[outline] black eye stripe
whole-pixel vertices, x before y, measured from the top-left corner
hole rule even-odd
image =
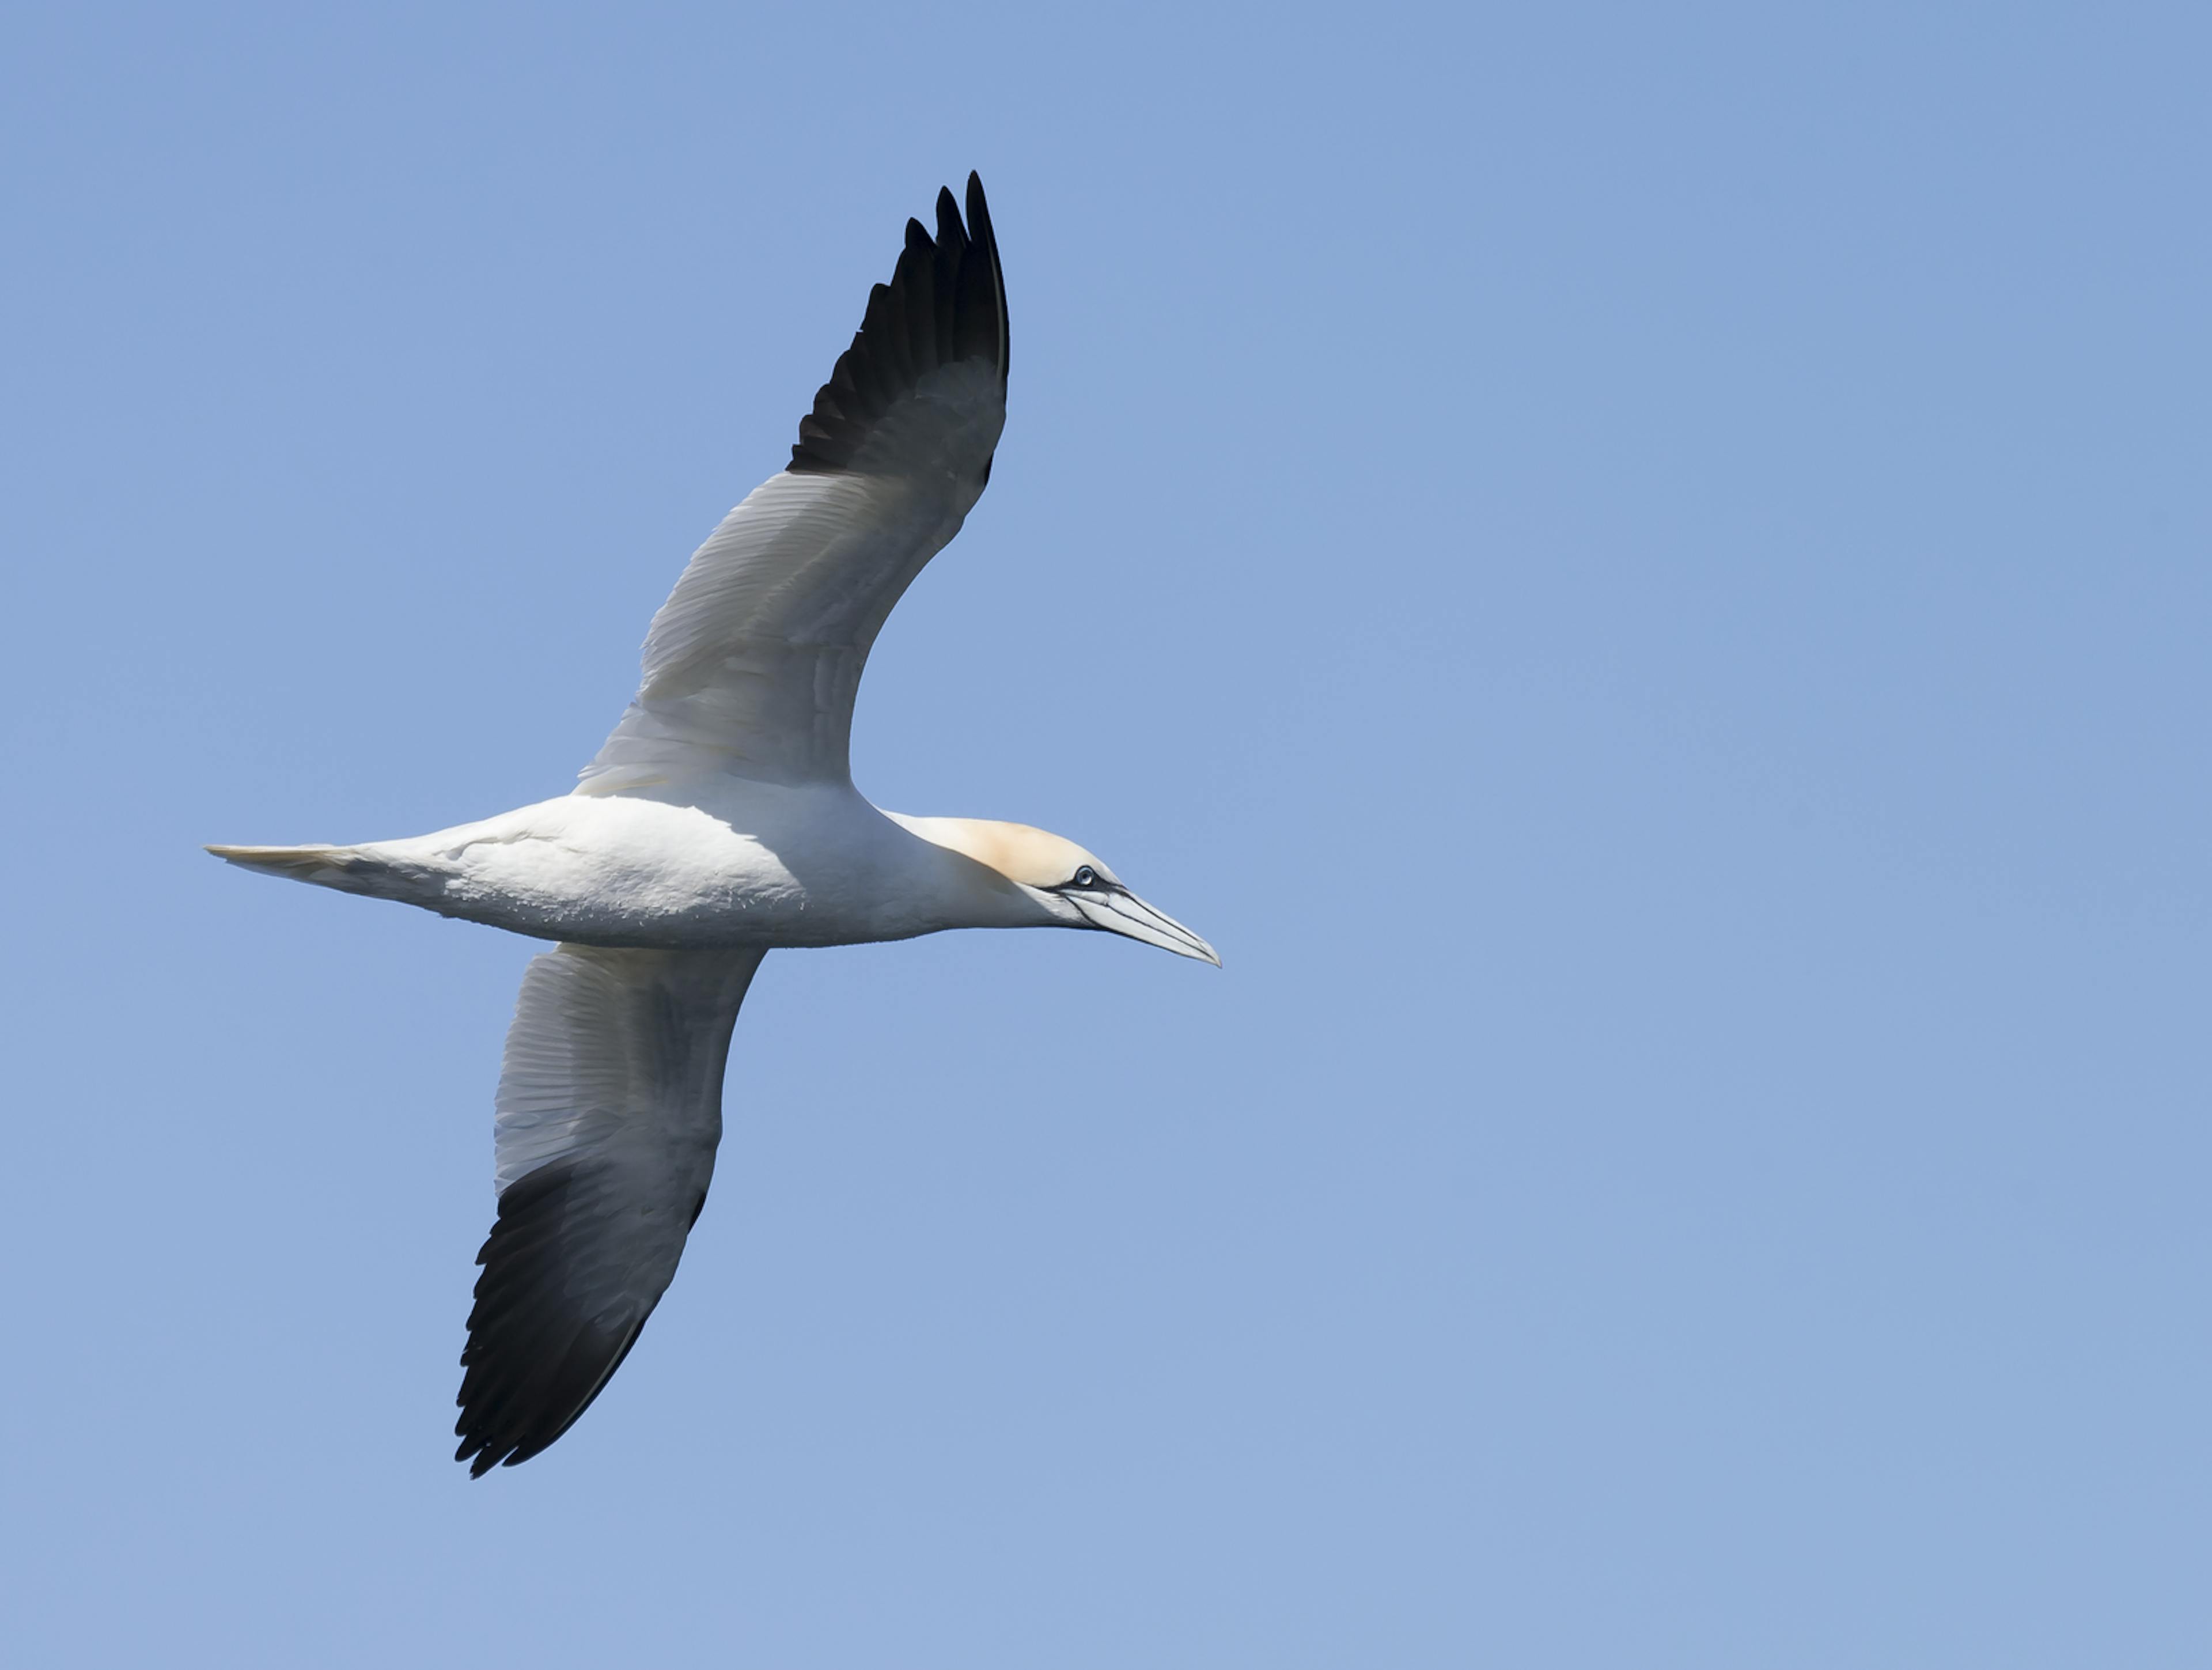
[[[1091,865],[1079,866],[1075,876],[1069,880],[1043,890],[1064,894],[1075,891],[1102,892],[1109,896],[1127,896],[1127,890],[1123,885],[1100,874]]]

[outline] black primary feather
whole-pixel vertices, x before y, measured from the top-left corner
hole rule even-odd
[[[657,1303],[632,1303],[589,1316],[573,1297],[577,1252],[594,1244],[586,1225],[608,1211],[607,1195],[620,1193],[620,1182],[605,1163],[574,1160],[549,1163],[514,1181],[499,1198],[497,1219],[477,1260],[483,1272],[475,1287],[459,1404],[457,1460],[471,1460],[471,1477],[528,1460],[555,1442],[589,1406],[627,1356]]]
[[[918,221],[908,221],[904,245],[889,283],[873,286],[860,327],[802,421],[788,470],[796,473],[824,473],[848,469],[874,425],[929,372],[943,365],[978,359],[995,367],[1003,390],[1009,365],[1010,337],[1000,256],[980,178],[971,172],[966,186],[967,224],[950,189],[939,191],[935,240]]]

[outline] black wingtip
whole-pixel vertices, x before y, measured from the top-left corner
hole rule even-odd
[[[943,365],[981,359],[994,366],[1003,389],[1010,361],[1010,341],[1001,264],[980,177],[971,170],[966,186],[967,223],[950,188],[941,188],[936,200],[937,236],[914,218],[907,222],[903,247],[889,284],[872,294],[863,323],[802,422],[788,469],[796,473],[826,473],[848,469],[875,423],[927,373]]]
[[[496,1220],[476,1260],[483,1271],[476,1285],[459,1394],[456,1461],[469,1461],[471,1478],[528,1460],[556,1442],[590,1406],[629,1354],[658,1300],[628,1315],[592,1316],[577,1310],[568,1291],[569,1215],[590,1211],[598,1178],[588,1163],[568,1161],[550,1163],[510,1184],[500,1197]]]
[[[1011,365],[1010,333],[1000,254],[981,174],[972,170],[967,181],[966,201],[969,235],[988,268],[990,283],[998,299],[995,312],[995,356],[1002,388],[1006,386]]]

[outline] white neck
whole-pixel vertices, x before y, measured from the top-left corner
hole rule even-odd
[[[1064,915],[1006,873],[1009,847],[1019,846],[1026,827],[963,818],[921,817],[888,812],[884,815],[920,839],[916,880],[932,893],[947,926],[1003,927],[1065,925]]]

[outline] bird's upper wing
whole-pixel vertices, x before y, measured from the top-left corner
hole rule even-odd
[[[750,494],[696,553],[647,634],[641,687],[622,720],[581,777],[584,793],[668,786],[720,774],[788,783],[845,778],[853,702],[869,649],[889,612],[926,562],[955,535],[983,489],[1003,423],[1010,339],[999,256],[981,185],[970,174],[965,228],[950,191],[939,192],[936,239],[912,220],[890,283],[872,288],[862,325],[802,422],[789,467]]]
[[[458,1459],[471,1460],[471,1475],[529,1459],[555,1442],[590,1404],[621,1363],[671,1280],[708,1191],[721,1127],[721,1086],[734,1018],[763,952],[605,950],[562,944],[529,965],[507,1039],[496,1102],[497,1219],[482,1250],[459,1396]]]

